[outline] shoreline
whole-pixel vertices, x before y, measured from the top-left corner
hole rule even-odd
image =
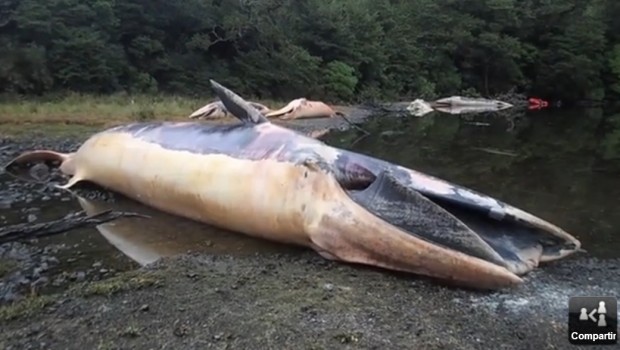
[[[502,345],[502,349],[544,348],[567,348],[567,298],[577,294],[596,295],[613,295],[620,285],[611,278],[610,271],[617,270],[620,261],[603,261],[594,259],[572,260],[559,264],[546,266],[527,276],[525,284],[514,289],[494,292],[479,292],[450,288],[429,280],[362,267],[326,261],[309,251],[292,254],[258,254],[248,257],[190,254],[162,260],[150,266],[120,274],[116,278],[74,285],[68,292],[30,299],[9,311],[0,308],[1,344],[8,348],[35,347],[43,339],[49,349],[124,348],[146,349],[172,346],[176,348],[281,348],[291,346],[304,349],[359,348],[370,349],[384,347],[438,349],[442,348],[485,349]],[[601,285],[583,288],[578,286],[593,279],[601,281]],[[587,277],[574,277],[575,272]]]
[[[185,116],[179,116],[168,118],[160,116],[147,119],[128,117],[115,120],[108,120],[97,116],[96,121],[88,120],[79,120],[79,118],[55,119],[48,121],[23,121],[16,123],[9,121],[3,122],[2,116],[0,119],[3,129],[0,133],[0,139],[12,139],[17,141],[34,135],[49,138],[85,138],[94,132],[118,125],[136,122],[159,122],[163,121],[184,122],[199,122],[207,124],[229,124],[239,122],[234,118],[225,118],[210,120],[193,120]],[[334,106],[335,110],[345,113],[347,120],[341,117],[290,120],[270,119],[272,123],[296,130],[314,137],[319,137],[333,130],[345,130],[351,127],[350,122],[356,124],[362,123],[372,116],[377,110],[360,106]]]

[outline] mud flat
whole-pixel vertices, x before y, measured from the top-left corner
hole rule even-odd
[[[141,268],[129,264],[122,269],[104,265],[89,266],[80,271],[65,271],[66,278],[49,291],[43,286],[53,283],[64,270],[63,264],[73,252],[74,246],[42,246],[33,241],[0,245],[0,291],[13,296],[0,301],[0,349],[376,349],[575,349],[567,340],[568,297],[580,295],[616,295],[620,289],[620,259],[598,260],[585,254],[557,263],[545,265],[527,276],[523,285],[513,289],[486,293],[447,287],[429,279],[375,269],[326,261],[311,251],[293,248],[283,253],[264,253],[241,256],[188,253]],[[23,183],[2,173],[0,225],[52,217],[40,203],[57,203],[67,196],[44,183]],[[0,141],[0,164],[24,150],[42,147],[68,151],[76,148],[88,135],[73,138],[14,138]],[[282,122],[305,132],[346,128],[348,123],[339,117],[328,120]],[[359,122],[370,114],[350,113],[349,119]],[[51,181],[63,181],[53,172]]]

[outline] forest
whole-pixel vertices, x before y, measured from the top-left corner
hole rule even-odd
[[[37,96],[70,92],[90,94],[169,94],[195,96],[210,94],[209,79],[214,79],[247,96],[265,99],[290,99],[304,96],[335,102],[357,102],[436,97],[453,94],[491,96],[512,91],[565,102],[617,100],[620,94],[620,1],[614,0],[179,0],[0,0],[0,94],[15,96]]]

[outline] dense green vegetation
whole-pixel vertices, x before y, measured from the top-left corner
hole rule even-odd
[[[71,91],[90,93],[169,93],[202,96],[210,93],[207,79],[214,78],[248,96],[259,98],[289,99],[304,96],[332,101],[358,101],[435,96],[464,92],[490,95],[513,90],[564,100],[617,98],[620,93],[620,3],[614,0],[182,0],[0,0],[0,92],[32,95]]]

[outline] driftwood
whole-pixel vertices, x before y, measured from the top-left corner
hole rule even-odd
[[[343,114],[345,113],[339,113],[339,116],[352,127],[360,131],[366,135],[370,135],[370,132],[369,132],[358,125],[354,123]]]
[[[517,108],[528,107],[528,100],[527,95],[521,93],[517,93],[514,88],[506,92],[493,95],[491,98],[509,103],[513,105],[513,106]]]
[[[31,239],[60,234],[78,228],[89,226],[95,226],[124,217],[143,217],[148,218],[148,216],[136,213],[107,210],[88,217],[86,213],[82,211],[69,214],[63,218],[42,223],[31,224],[27,223],[17,224],[0,228],[0,244],[14,241]]]

